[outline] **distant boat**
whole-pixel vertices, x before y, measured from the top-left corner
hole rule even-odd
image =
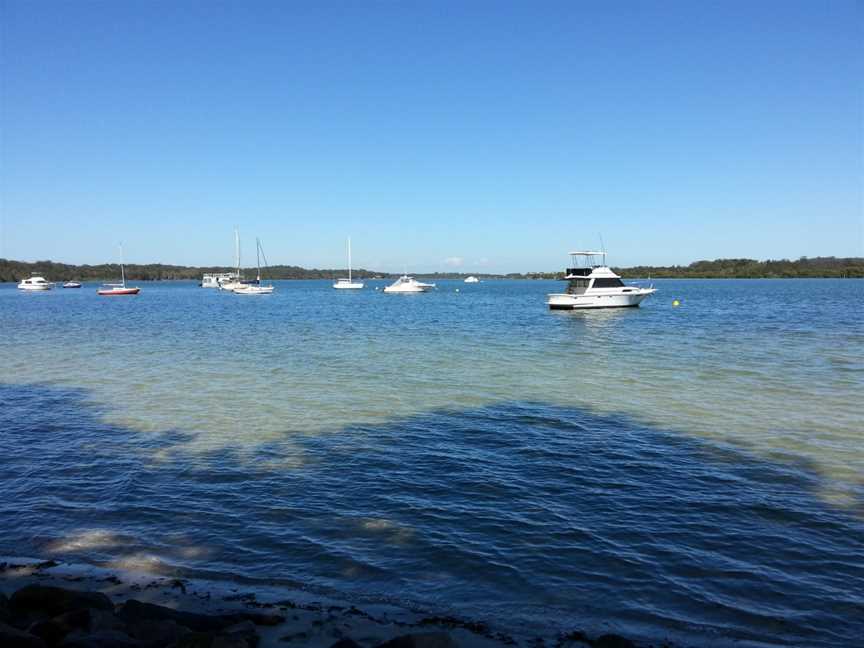
[[[103,296],[112,296],[137,295],[141,290],[137,287],[126,287],[125,270],[123,262],[123,252],[121,243],[120,251],[121,283],[109,283],[103,284],[102,288],[97,289],[97,294]]]
[[[18,289],[26,291],[45,291],[50,290],[53,286],[53,284],[49,282],[41,276],[33,274],[30,278],[21,280],[18,285]]]
[[[405,274],[400,277],[392,284],[384,288],[384,293],[419,293],[428,291],[435,288],[435,284],[424,283],[418,281],[412,277]]]
[[[349,236],[347,245],[348,257],[348,278],[339,278],[333,285],[333,289],[361,289],[364,287],[364,283],[360,282],[353,282],[352,278],[351,255],[351,241]]]
[[[245,284],[234,288],[233,291],[235,294],[246,295],[259,295],[270,294],[276,289],[271,285],[266,285],[261,283],[261,267],[260,263],[263,252],[259,239],[256,239],[256,251],[258,272],[257,273],[257,280],[255,284]],[[265,258],[265,269],[266,267],[266,256]]]
[[[231,272],[226,273],[212,273],[204,274],[200,286],[206,288],[219,288],[223,283],[227,283],[235,281],[237,277],[235,273]]]
[[[72,281],[68,281],[62,285],[63,288],[81,288],[82,284],[78,282]]]
[[[464,279],[464,283],[478,283],[481,281],[475,276],[470,276]]]
[[[564,310],[638,306],[644,299],[657,291],[652,287],[627,286],[605,263],[606,252],[586,251],[570,252],[572,267],[567,268],[564,277],[568,282],[567,293],[548,294],[547,306],[554,310]],[[583,263],[579,264],[579,259],[584,259]],[[601,262],[595,263],[598,256]]]

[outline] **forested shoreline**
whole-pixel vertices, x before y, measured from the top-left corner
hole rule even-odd
[[[624,278],[806,278],[833,277],[864,278],[864,258],[803,257],[797,260],[783,260],[724,259],[697,261],[686,266],[639,266],[614,269]],[[17,282],[36,273],[51,281],[99,281],[116,279],[119,275],[118,264],[77,265],[46,261],[28,262],[0,259],[0,282]],[[126,264],[126,278],[139,281],[178,280],[201,280],[202,274],[232,271],[227,267],[200,267],[158,264]],[[331,279],[347,275],[347,269],[308,269],[297,266],[277,265],[266,268],[266,277],[272,279]],[[443,279],[460,279],[473,274],[483,279],[561,279],[564,271],[498,274],[458,272],[415,273],[419,276]],[[360,279],[393,278],[396,274],[354,268],[353,276]],[[244,271],[249,278],[255,275],[256,270],[252,268]]]

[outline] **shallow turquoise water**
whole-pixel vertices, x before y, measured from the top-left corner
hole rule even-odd
[[[698,643],[838,645],[864,634],[864,449],[860,406],[864,383],[864,282],[849,280],[658,281],[659,293],[641,308],[564,314],[545,310],[544,294],[561,288],[556,282],[439,283],[439,290],[425,296],[333,291],[327,282],[280,282],[272,297],[240,297],[181,283],[144,284],[138,298],[97,299],[93,286],[34,295],[0,286],[0,474],[3,553],[50,556],[210,577],[299,584],[361,602],[383,600],[487,621],[506,631],[540,634],[579,629]]]

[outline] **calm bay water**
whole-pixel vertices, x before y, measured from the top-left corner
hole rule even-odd
[[[281,282],[271,297],[239,297],[183,283],[144,283],[138,298],[97,298],[93,286],[31,295],[0,285],[0,553],[119,565],[189,576],[301,586],[358,602],[386,601],[483,620],[504,631],[547,635],[575,629],[700,644],[847,646],[864,637],[864,447],[861,400],[864,389],[864,282],[853,280],[665,281],[642,308],[576,313],[548,312],[543,301],[559,282],[439,282],[439,291],[419,296],[331,290],[328,282]]]

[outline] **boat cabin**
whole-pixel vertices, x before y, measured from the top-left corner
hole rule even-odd
[[[622,281],[605,263],[606,252],[593,251],[578,251],[570,253],[571,261],[571,267],[566,268],[564,279],[568,281],[567,294],[583,294],[589,289],[623,288],[625,285]]]

